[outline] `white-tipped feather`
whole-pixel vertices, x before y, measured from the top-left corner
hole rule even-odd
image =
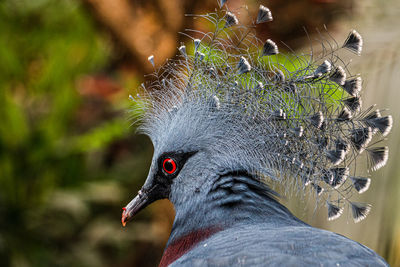
[[[352,143],[356,149],[359,153],[362,153],[372,139],[373,132],[372,131],[371,127],[366,127],[364,128],[354,129],[351,134],[351,138],[350,139]]]
[[[369,188],[371,181],[371,179],[370,178],[358,177],[351,177],[351,180],[353,184],[353,186],[359,194],[361,194],[367,191]]]
[[[346,78],[346,73],[345,71],[341,66],[337,66],[331,74],[330,79],[332,81],[340,85],[344,85]]]
[[[351,97],[343,100],[344,104],[349,107],[350,110],[355,113],[359,112],[362,106],[362,101],[360,97],[356,96],[357,97]]]
[[[343,87],[347,93],[348,93],[352,96],[358,96],[359,92],[361,91],[362,85],[362,81],[361,77],[357,77],[345,81]]]
[[[262,56],[266,56],[275,55],[279,53],[278,46],[277,47],[276,43],[269,39],[268,38],[264,44],[262,51]]]
[[[276,83],[281,83],[285,81],[286,80],[285,75],[282,70],[278,69],[277,67],[274,71],[273,80]]]
[[[272,14],[270,10],[266,7],[260,4],[259,9],[256,22],[258,24],[271,21],[273,20]]]
[[[327,151],[327,156],[328,158],[334,166],[335,166],[341,163],[344,159],[346,155],[346,151],[344,150],[329,150],[331,151]]]
[[[183,45],[178,48],[178,49],[183,56],[186,57],[187,57],[186,51],[186,47],[187,46]]]
[[[364,118],[364,122],[373,129],[378,131],[383,135],[381,136],[385,136],[389,134],[392,128],[393,122],[392,116],[390,115],[382,117],[380,117],[376,116],[381,114],[371,114]]]
[[[349,34],[346,40],[343,45],[344,48],[346,48],[355,53],[358,55],[361,55],[363,44],[363,40],[361,36],[357,31],[353,30],[349,33]]]
[[[366,217],[369,213],[371,209],[371,207],[370,205],[365,203],[351,202],[350,204],[354,221],[356,223],[360,222],[361,221],[366,218]]]
[[[200,45],[201,41],[200,39],[195,39],[193,40],[195,48],[195,51],[196,53]]]
[[[312,125],[317,128],[321,128],[322,124],[323,124],[324,118],[323,114],[321,111],[309,117],[309,120]]]
[[[304,129],[301,125],[300,127],[298,127],[290,128],[289,130],[298,137],[301,137],[303,135]]]
[[[368,153],[368,157],[370,162],[371,168],[374,171],[378,170],[386,165],[389,155],[389,150],[387,146],[383,147],[381,147],[367,148],[366,150]]]
[[[331,203],[327,202],[328,210],[328,220],[331,221],[337,219],[341,216],[343,212],[343,208],[341,207],[339,207]]]
[[[346,166],[345,168],[341,167],[335,167],[337,168],[332,168],[329,170],[330,176],[330,181],[327,183],[330,184],[333,188],[337,189],[345,182],[349,174],[349,170]]]
[[[148,58],[148,61],[152,64],[153,68],[155,66],[154,59],[154,55],[150,55]]]
[[[235,15],[233,13],[229,12],[227,12],[225,16],[225,26],[226,28],[239,24],[239,22]]]
[[[385,136],[389,134],[392,128],[393,124],[393,120],[391,115],[388,115],[384,121],[384,128],[383,126],[381,132],[383,136]]]
[[[350,110],[346,107],[344,107],[342,111],[339,114],[337,118],[337,119],[339,122],[343,121],[347,121],[351,120],[352,116],[352,114]]]
[[[319,77],[325,74],[330,72],[332,67],[331,63],[327,60],[325,60],[314,72],[314,77]]]
[[[243,74],[249,72],[251,70],[251,66],[245,57],[242,56],[240,59],[240,60],[237,67],[238,68],[238,72],[239,74]]]

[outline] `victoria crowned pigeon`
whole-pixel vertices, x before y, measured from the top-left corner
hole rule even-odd
[[[337,219],[347,207],[355,222],[365,219],[370,210],[369,204],[352,201],[353,193],[363,193],[371,185],[366,171],[382,168],[388,160],[388,147],[374,145],[391,131],[392,117],[370,107],[363,111],[360,95],[362,82],[359,75],[351,75],[347,65],[338,54],[349,51],[360,55],[362,48],[362,39],[358,31],[352,30],[341,47],[321,33],[322,52],[318,55],[280,55],[277,44],[269,39],[263,42],[256,37],[254,30],[256,24],[272,21],[271,10],[261,5],[254,23],[248,26],[240,25],[235,13],[226,8],[226,1],[219,1],[220,8],[213,13],[199,16],[214,25],[215,29],[208,33],[193,31],[199,38],[179,47],[179,55],[154,72],[154,79],[142,85],[143,92],[132,98],[134,113],[141,124],[141,132],[149,136],[154,146],[154,154],[147,180],[136,196],[123,210],[122,219],[123,226],[138,212],[154,201],[166,198],[173,203],[176,213],[172,231],[159,266],[387,266],[386,262],[371,249],[338,234],[314,228],[298,219],[279,202],[279,195],[272,188],[277,184],[285,191],[312,195],[318,203],[327,207],[327,220]],[[366,161],[364,170],[354,169],[359,161]],[[150,56],[149,60],[154,66],[154,57]]]

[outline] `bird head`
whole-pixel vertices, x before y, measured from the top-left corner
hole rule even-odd
[[[350,73],[348,64],[343,61],[339,53],[346,49],[358,55],[361,53],[363,41],[359,33],[352,30],[341,47],[321,35],[322,53],[317,56],[313,54],[300,56],[290,55],[278,57],[278,46],[270,39],[263,42],[257,38],[253,32],[255,25],[243,26],[232,12],[225,12],[224,17],[218,12],[200,16],[215,25],[215,31],[204,34],[201,39],[194,39],[190,46],[181,45],[178,49],[181,54],[154,72],[155,80],[143,86],[143,93],[133,100],[135,108],[142,109],[138,118],[142,121],[141,130],[152,139],[154,147],[154,155],[147,180],[138,194],[124,209],[122,219],[123,225],[143,208],[157,199],[169,198],[176,207],[183,203],[191,203],[206,199],[205,195],[212,190],[219,179],[228,173],[239,173],[261,184],[266,181],[281,183],[286,190],[290,188],[299,193],[313,192],[317,200],[323,200],[327,204],[329,221],[338,218],[342,213],[344,206],[348,206],[352,211],[355,223],[365,218],[371,207],[367,204],[350,201],[354,192],[364,193],[370,185],[370,178],[356,172],[356,165],[367,158],[368,170],[377,170],[385,165],[388,159],[388,147],[376,146],[392,129],[392,117],[370,107],[363,111],[360,93],[362,85],[361,77]],[[272,21],[272,17],[268,8],[261,6],[255,24]],[[149,56],[149,62],[154,65],[154,56]],[[249,186],[254,189],[260,193],[258,186]],[[269,187],[263,187],[267,194]]]
[[[229,112],[215,105],[216,98],[212,97],[204,102],[199,102],[197,97],[192,96],[184,101],[175,103],[172,108],[164,107],[162,111],[157,111],[158,116],[151,115],[142,126],[141,130],[151,138],[154,148],[154,154],[147,179],[135,198],[123,209],[122,221],[123,225],[141,210],[154,201],[167,198],[176,206],[185,203],[192,203],[198,199],[202,199],[212,188],[218,178],[223,175],[234,172],[239,173],[245,173],[249,176],[254,177],[262,172],[269,173],[268,168],[257,159],[257,155],[252,147],[255,141],[251,131],[246,131],[247,123],[240,124],[237,120],[240,114]]]

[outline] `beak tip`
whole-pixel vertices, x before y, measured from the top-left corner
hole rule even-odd
[[[127,222],[126,218],[127,219],[126,207],[125,209],[125,207],[121,209],[123,210],[122,214],[121,221],[123,227],[125,227]]]
[[[141,193],[135,197],[129,204],[122,208],[122,213],[121,222],[123,227],[125,227],[128,221],[130,221],[134,215],[138,213],[138,212],[149,204],[147,195],[143,193]]]

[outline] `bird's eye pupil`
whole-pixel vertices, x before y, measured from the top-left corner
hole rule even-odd
[[[176,170],[177,167],[175,161],[173,159],[169,158],[168,158],[163,161],[163,168],[165,172],[169,174],[173,174]]]
[[[165,167],[166,171],[172,171],[173,170],[173,166],[171,162],[167,161],[169,162],[166,162]]]

